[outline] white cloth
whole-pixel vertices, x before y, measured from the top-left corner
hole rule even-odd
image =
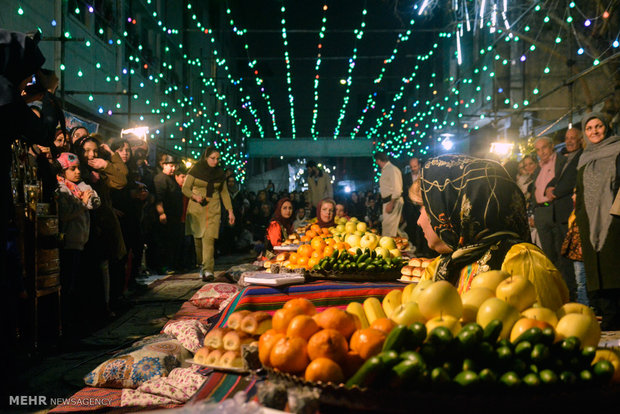
[[[389,214],[386,210],[388,203],[384,203],[382,207],[382,236],[396,237],[404,203],[402,198],[403,184],[401,171],[395,166],[388,161],[382,169],[381,176],[379,181],[381,198],[385,198],[390,196],[393,203],[393,209]]]

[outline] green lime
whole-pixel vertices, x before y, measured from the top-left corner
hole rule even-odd
[[[609,382],[613,376],[614,372],[614,366],[610,361],[606,360],[601,360],[594,364],[592,370],[594,375],[598,382],[605,384],[609,383]]]
[[[555,384],[558,382],[558,378],[557,374],[553,371],[549,369],[545,369],[541,371],[540,370],[539,376],[541,380],[542,383],[550,385]]]
[[[444,348],[449,345],[453,338],[452,332],[447,327],[443,326],[438,326],[433,329],[428,335],[428,342],[433,345]]]
[[[560,377],[559,377],[561,382],[567,385],[573,385],[577,382],[577,378],[576,374],[571,371],[563,371],[560,373]]]
[[[479,378],[477,373],[473,371],[462,371],[454,377],[454,382],[462,386],[467,387],[475,385],[479,382]]]
[[[497,376],[494,371],[489,368],[483,368],[479,373],[479,378],[481,382],[491,384],[496,382],[497,380]]]
[[[520,358],[529,358],[533,348],[532,344],[528,341],[523,341],[518,343],[515,347],[515,355]]]
[[[538,364],[547,360],[550,355],[550,351],[548,346],[542,343],[537,343],[533,348],[530,357],[533,363]]]
[[[512,372],[514,371],[510,371],[505,373],[500,377],[500,382],[505,385],[511,388],[515,388],[519,386],[521,384],[521,380],[517,374],[518,373]]]
[[[522,380],[525,385],[532,387],[536,387],[541,385],[541,381],[538,375],[534,373],[530,373],[526,375],[525,375]]]
[[[594,375],[593,374],[590,370],[586,369],[580,371],[579,376],[580,381],[583,383],[588,384],[592,383],[594,379]]]
[[[442,367],[435,367],[431,372],[430,377],[431,381],[435,384],[446,384],[450,382],[450,377],[447,371]]]
[[[475,361],[473,359],[469,358],[465,358],[463,361],[462,366],[462,370],[465,371],[477,371],[477,365]]]

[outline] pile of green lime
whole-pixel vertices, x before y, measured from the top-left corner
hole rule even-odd
[[[437,327],[428,333],[424,324],[416,323],[409,326],[399,325],[392,329],[386,339],[381,353],[368,359],[347,383],[348,387],[374,388],[379,389],[442,387],[449,385],[461,388],[504,387],[510,388],[525,387],[536,387],[599,386],[609,384],[614,372],[614,366],[607,359],[593,363],[597,348],[589,346],[582,347],[577,337],[569,337],[556,342],[553,329],[529,328],[513,342],[503,339],[498,339],[502,329],[502,321],[494,320],[484,328],[476,323],[466,324],[455,337],[447,327]]]
[[[358,248],[353,255],[349,251],[343,250],[335,250],[332,255],[321,259],[318,264],[312,268],[313,271],[322,272],[344,272],[349,273],[362,272],[381,272],[399,270],[404,266],[404,261],[401,257],[385,258],[379,255],[373,250]]]

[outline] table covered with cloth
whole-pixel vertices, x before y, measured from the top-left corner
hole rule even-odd
[[[221,312],[215,315],[201,314],[200,309],[192,310],[192,316],[204,323],[208,320],[209,329],[225,326],[228,318],[232,313],[241,310],[262,310],[272,313],[283,306],[285,302],[292,298],[303,297],[313,302],[319,312],[328,307],[339,307],[344,309],[351,302],[356,301],[361,303],[368,297],[382,298],[391,290],[406,286],[397,282],[358,282],[318,281],[304,284],[277,287],[255,286],[247,286],[240,291]],[[68,399],[68,403],[59,406],[50,411],[55,413],[68,412],[133,412],[141,410],[157,408],[170,408],[175,405],[165,405],[157,407],[121,407],[121,389],[85,387]],[[204,368],[197,371],[207,377],[202,386],[186,404],[207,400],[220,401],[232,397],[237,391],[245,391],[251,399],[255,395],[257,378],[251,375],[240,375],[215,371]],[[72,405],[70,401],[100,401],[105,404],[83,405]],[[184,304],[178,313],[180,319],[186,319],[188,315],[187,308]],[[171,322],[178,318],[175,314]]]

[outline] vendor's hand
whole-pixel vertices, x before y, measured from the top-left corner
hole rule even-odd
[[[96,170],[103,170],[108,166],[108,162],[106,160],[99,158],[95,158],[91,160],[88,160],[88,165],[92,168]]]
[[[233,211],[231,210],[229,210],[229,223],[231,226],[234,225],[235,221],[235,217]]]
[[[386,213],[390,214],[393,210],[394,206],[394,202],[392,201],[390,201],[386,206]]]
[[[545,197],[552,200],[556,198],[554,194],[554,191],[555,187],[547,187],[545,191]]]
[[[160,223],[165,224],[167,224],[167,218],[165,213],[162,213],[159,215],[159,219]]]

